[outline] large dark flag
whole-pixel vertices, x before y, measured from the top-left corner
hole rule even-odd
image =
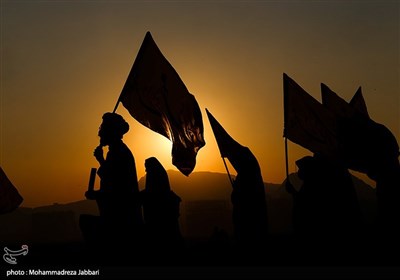
[[[339,96],[326,85],[321,84],[321,92],[323,105],[334,114],[337,121],[337,136],[339,148],[339,154],[341,159],[348,168],[368,174],[370,177],[374,177],[374,171],[386,168],[396,162],[398,157],[399,147],[395,137],[387,127],[374,121],[369,117],[366,104],[361,92],[361,88],[359,88],[349,103]]]
[[[236,151],[245,149],[247,147],[245,147],[240,144],[230,136],[222,126],[206,108],[206,112],[217,143],[218,147],[220,151],[221,157],[226,158],[230,157],[232,158],[236,152]]]
[[[368,112],[367,108],[366,103],[362,94],[362,91],[360,86],[357,91],[353,97],[350,101],[349,104],[354,108],[362,115],[367,118],[370,118]]]
[[[219,149],[220,151],[221,157],[226,158],[230,161],[232,165],[238,173],[244,168],[250,168],[250,165],[253,169],[260,170],[257,160],[248,147],[243,146],[231,137],[222,126],[206,108],[207,115],[212,129]]]
[[[160,134],[172,141],[172,162],[181,172],[187,176],[192,172],[195,166],[197,153],[205,144],[203,133],[203,128],[202,115],[196,99],[188,90],[176,71],[163,55],[153,39],[149,31],[147,32],[121,94],[119,99],[132,116],[143,125]]]
[[[369,119],[367,108],[363,97],[361,91],[361,86],[357,91],[349,103],[344,100],[326,85],[321,82],[321,90],[322,104],[329,110],[338,118],[343,118],[347,119],[352,118],[356,118]]]
[[[336,116],[334,117],[345,118],[352,118],[356,116],[357,113],[358,115],[358,110],[357,110],[351,106],[345,100],[340,97],[326,85],[322,83],[321,84],[321,92],[322,104]]]
[[[8,178],[2,168],[0,166],[0,214],[3,214],[8,213],[16,209],[22,203],[23,199],[22,197],[12,183]]]
[[[314,153],[319,153],[329,157],[336,158],[338,146],[336,135],[336,121],[334,115],[319,102],[310,95],[293,80],[285,74],[283,74],[284,104],[284,137]]]

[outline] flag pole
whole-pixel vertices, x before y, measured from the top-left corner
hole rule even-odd
[[[115,113],[119,105],[120,101],[120,97],[119,97],[113,111],[113,113]]]
[[[113,111],[113,113],[115,113],[118,107],[120,102],[121,102],[121,97],[124,90],[127,85],[129,78],[131,74],[130,72],[127,79],[125,82],[124,87],[123,87],[121,92],[119,96]],[[132,77],[134,77],[133,75]],[[136,60],[135,61],[136,63]],[[133,70],[133,67],[132,68]]]
[[[289,179],[289,174],[288,159],[288,146],[287,137],[285,137],[285,159],[286,173],[286,177],[288,181]]]
[[[224,163],[225,169],[226,167],[227,174],[229,178],[229,180],[233,188],[233,181],[228,168],[224,157],[222,157]]]
[[[287,80],[287,76],[284,72],[283,75],[283,109],[284,115],[283,132],[283,136],[285,139],[285,159],[286,177],[286,181],[289,182],[289,175],[288,156],[288,149],[287,134],[286,130],[287,120],[287,114],[288,92],[287,88],[288,88]]]

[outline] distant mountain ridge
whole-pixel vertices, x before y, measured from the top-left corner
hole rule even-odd
[[[180,220],[183,233],[187,236],[208,236],[215,226],[226,229],[230,234],[232,230],[231,221],[231,204],[230,199],[232,187],[227,174],[211,172],[194,172],[188,178],[177,171],[169,170],[168,173],[171,187],[182,199]],[[98,209],[95,201],[84,200],[63,204],[56,204],[32,208],[22,207],[9,214],[0,215],[0,241],[53,242],[58,242],[76,240],[82,240],[82,238],[78,224],[80,214],[87,214],[98,215]],[[291,195],[286,192],[285,187],[281,184],[265,183],[270,232],[279,234],[290,232],[291,228],[292,204]],[[353,177],[361,208],[365,217],[368,222],[373,221],[376,213],[376,203],[375,190],[360,179]],[[290,181],[296,185],[300,182],[296,174],[290,174]],[[145,182],[145,176],[139,179],[139,188],[143,190]]]

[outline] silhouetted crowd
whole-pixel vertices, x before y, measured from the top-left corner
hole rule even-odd
[[[368,226],[363,219],[354,185],[347,167],[340,162],[316,153],[297,160],[298,176],[302,181],[301,188],[295,188],[287,178],[285,184],[287,192],[291,194],[293,199],[293,232],[290,238],[280,241],[285,242],[281,247],[271,237],[268,231],[267,207],[264,184],[259,165],[255,157],[247,147],[237,153],[238,157],[229,159],[238,172],[233,184],[231,197],[234,240],[232,244],[228,241],[227,233],[217,228],[207,244],[215,258],[222,258],[246,260],[264,260],[268,254],[271,260],[275,257],[297,258],[298,264],[305,255],[313,255],[312,261],[339,259],[359,263],[372,256],[381,256],[400,250],[400,205],[399,201],[400,175],[400,167],[398,159],[398,143],[391,137],[385,144],[393,146],[392,153],[378,155],[370,161],[380,163],[369,166],[368,176],[376,181],[376,191],[378,206],[377,220],[373,226]],[[179,225],[180,207],[181,199],[171,188],[167,172],[159,161],[153,156],[145,161],[146,175],[145,190],[139,191],[134,157],[129,149],[122,141],[123,135],[129,130],[129,126],[120,115],[113,113],[105,113],[99,130],[100,146],[95,149],[94,154],[100,165],[97,173],[101,180],[99,190],[86,192],[86,198],[96,200],[99,210],[100,216],[80,215],[80,225],[84,238],[90,249],[96,252],[104,252],[108,255],[120,251],[128,250],[142,260],[153,260],[168,261],[174,256],[180,256],[180,261],[189,256]],[[104,159],[102,146],[108,146],[108,153]],[[280,249],[280,253],[275,256],[269,255],[276,252]]]

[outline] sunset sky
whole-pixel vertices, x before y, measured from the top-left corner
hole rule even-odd
[[[282,74],[286,73],[320,101],[320,82],[324,83],[348,102],[361,85],[371,118],[388,127],[400,140],[399,35],[400,2],[383,0],[356,1],[121,1],[92,0],[78,1],[1,0],[1,33],[0,165],[25,199],[22,206],[39,206],[56,202],[63,203],[84,199],[91,167],[99,167],[92,154],[99,141],[97,134],[103,113],[112,111],[145,35],[149,30],[164,55],[175,68],[191,93],[195,96],[202,110],[206,145],[199,151],[195,171],[226,172],[205,112],[206,107],[236,140],[253,151],[260,164],[264,182],[281,183],[285,177],[283,126],[283,95]],[[131,129],[123,138],[134,154],[139,178],[144,176],[144,160],[155,155],[167,169],[178,170],[171,163],[171,143],[165,138],[142,126],[120,105],[117,111],[129,122]],[[290,142],[289,148],[290,172],[296,171],[294,161],[310,152]]]

